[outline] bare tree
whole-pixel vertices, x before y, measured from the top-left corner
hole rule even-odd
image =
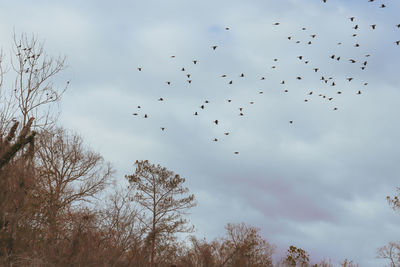
[[[104,236],[104,241],[113,245],[113,249],[108,249],[109,258],[108,259],[110,266],[131,266],[135,263],[143,263],[143,266],[147,260],[144,256],[142,242],[145,233],[140,223],[140,215],[134,202],[130,201],[130,190],[122,187],[115,187],[113,192],[108,201],[105,208],[99,212],[100,226]]]
[[[378,249],[378,258],[388,259],[390,262],[390,267],[396,267],[400,266],[400,244],[393,242],[389,242],[388,244]]]
[[[43,212],[48,223],[53,227],[57,227],[57,218],[59,214],[74,205],[82,204],[82,202],[89,202],[95,198],[98,193],[102,191],[109,181],[113,173],[113,171],[110,164],[104,161],[101,155],[84,146],[82,138],[75,134],[71,134],[62,128],[58,128],[50,131],[43,131],[38,135],[36,155],[35,160],[38,182],[41,186],[42,190],[39,195],[44,201]]]
[[[150,245],[150,267],[155,265],[157,250],[162,250],[161,246],[163,241],[167,241],[169,237],[173,237],[175,233],[192,231],[192,227],[187,226],[187,220],[182,217],[186,211],[196,205],[193,194],[188,196],[189,189],[183,186],[185,179],[174,173],[159,165],[154,165],[146,161],[135,161],[136,170],[134,174],[126,176],[130,183],[131,188],[135,191],[134,199],[143,207],[147,215],[143,222],[147,231],[148,235],[147,239]]]
[[[13,90],[14,97],[19,111],[16,117],[21,117],[22,126],[25,126],[31,116],[36,118],[34,127],[46,127],[54,124],[58,116],[54,104],[58,103],[68,86],[69,82],[62,88],[58,88],[53,84],[53,77],[65,68],[65,57],[59,57],[55,58],[47,55],[43,47],[43,43],[38,41],[38,38],[34,36],[30,37],[23,33],[18,39],[14,33],[14,43],[13,54],[17,59],[11,61],[12,67],[16,75]]]
[[[7,67],[4,66],[4,55],[3,51],[0,51],[0,104],[1,102],[0,109],[0,135],[2,135],[10,128],[12,124],[14,124],[13,118],[17,110],[17,106],[13,98],[13,94],[11,90],[6,90],[3,88],[5,75],[7,71]]]

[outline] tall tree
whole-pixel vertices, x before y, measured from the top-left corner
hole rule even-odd
[[[188,227],[188,222],[183,216],[188,210],[196,205],[193,193],[188,195],[189,189],[183,186],[185,179],[161,166],[152,164],[146,161],[135,161],[136,170],[134,174],[125,176],[129,181],[131,186],[135,193],[134,198],[144,209],[146,215],[143,222],[148,234],[147,240],[150,248],[150,265],[154,266],[156,261],[156,257],[159,252],[164,241],[168,240],[168,238],[173,237],[175,233],[192,231],[192,227]]]
[[[56,227],[60,226],[58,220],[58,216],[74,205],[78,205],[83,202],[93,200],[97,194],[103,190],[112,177],[113,170],[110,164],[106,162],[101,155],[84,146],[82,138],[79,135],[70,133],[62,128],[57,128],[49,131],[41,131],[37,139],[37,146],[35,159],[37,180],[41,187],[40,197],[43,199],[43,214],[42,218],[46,220],[51,229],[51,233],[56,232]]]

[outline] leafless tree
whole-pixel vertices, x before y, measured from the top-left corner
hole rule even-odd
[[[82,202],[89,202],[95,198],[97,194],[103,190],[112,177],[113,171],[110,164],[104,161],[101,155],[84,146],[82,138],[76,134],[72,134],[61,128],[57,128],[50,131],[44,130],[38,134],[35,158],[37,178],[42,190],[39,194],[44,203],[43,207],[44,217],[52,227],[56,227],[58,215],[74,205],[82,204]]]
[[[389,242],[388,244],[378,249],[378,258],[388,259],[390,262],[390,267],[396,267],[400,266],[400,244],[393,242]]]
[[[142,242],[145,233],[140,223],[140,215],[135,203],[130,200],[130,190],[119,186],[115,186],[114,191],[110,196],[105,208],[100,211],[100,228],[102,231],[104,236],[104,240],[114,246],[114,250],[108,249],[110,267],[111,266],[120,266],[124,265],[131,266],[135,263],[144,262],[148,259],[144,258]]]
[[[38,38],[34,36],[30,37],[26,34],[22,34],[18,39],[14,33],[14,46],[12,52],[16,59],[11,60],[12,69],[15,73],[15,77],[13,89],[13,93],[19,112],[14,116],[21,117],[22,127],[28,122],[28,118],[32,117],[36,117],[34,127],[38,127],[43,128],[54,124],[58,116],[55,105],[57,105],[68,86],[69,82],[61,88],[57,88],[54,83],[54,76],[66,68],[65,57],[60,56],[56,58],[47,55],[44,49],[43,43],[38,41]]]
[[[138,202],[144,209],[147,215],[143,222],[148,235],[147,240],[150,245],[150,266],[155,266],[157,253],[159,255],[162,250],[161,245],[176,233],[181,232],[190,232],[193,228],[187,226],[187,220],[182,217],[186,211],[196,205],[193,195],[188,195],[189,189],[183,186],[185,179],[174,173],[159,165],[154,165],[146,161],[135,161],[136,170],[134,174],[126,176],[130,183],[131,188],[135,191],[134,200]]]

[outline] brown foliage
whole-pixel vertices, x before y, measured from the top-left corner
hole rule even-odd
[[[185,179],[174,173],[159,165],[154,165],[146,161],[136,161],[135,165],[136,169],[134,174],[126,176],[134,193],[134,199],[144,210],[145,215],[142,220],[147,233],[146,241],[150,249],[150,266],[154,266],[156,262],[161,260],[160,256],[162,251],[169,247],[168,241],[173,237],[175,233],[184,232],[188,232],[193,229],[187,226],[187,220],[182,217],[188,209],[195,206],[194,195],[185,195],[189,192],[188,188],[183,187]]]

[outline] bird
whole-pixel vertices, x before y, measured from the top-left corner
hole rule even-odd
[[[144,118],[148,118],[148,115],[146,114],[145,113]]]
[[[137,116],[138,114],[139,113],[134,113],[131,115]]]
[[[230,133],[229,132],[225,132],[224,135],[229,135]]]
[[[353,22],[355,18],[356,17],[350,17],[349,19]]]
[[[361,94],[361,93],[360,89],[357,93],[357,94]]]
[[[136,68],[140,71],[142,71],[142,67],[140,67]]]
[[[169,81],[165,82],[169,85],[171,85],[171,82]]]
[[[289,123],[292,124],[293,124],[293,120],[290,120]]]
[[[194,114],[196,117],[198,114],[197,110]]]
[[[164,127],[160,127],[163,132],[165,129]]]
[[[240,77],[244,77],[244,73],[241,73]]]
[[[159,101],[163,101],[164,99],[162,97],[157,100]]]
[[[214,138],[213,141],[215,141],[215,142],[219,140],[216,138]]]
[[[212,47],[213,51],[214,49],[215,51],[218,46],[217,45],[213,45]]]
[[[185,71],[185,68],[183,67],[182,66],[181,71]]]
[[[374,31],[376,27],[376,24],[371,24],[373,25],[369,25],[371,26]]]
[[[192,62],[195,64],[197,64],[198,60],[193,60]]]
[[[239,154],[239,152],[237,151],[235,151],[234,154]]]
[[[281,24],[278,22],[277,21],[276,23],[272,24],[276,26]]]
[[[216,120],[214,122],[217,126],[219,121],[217,120]]]

